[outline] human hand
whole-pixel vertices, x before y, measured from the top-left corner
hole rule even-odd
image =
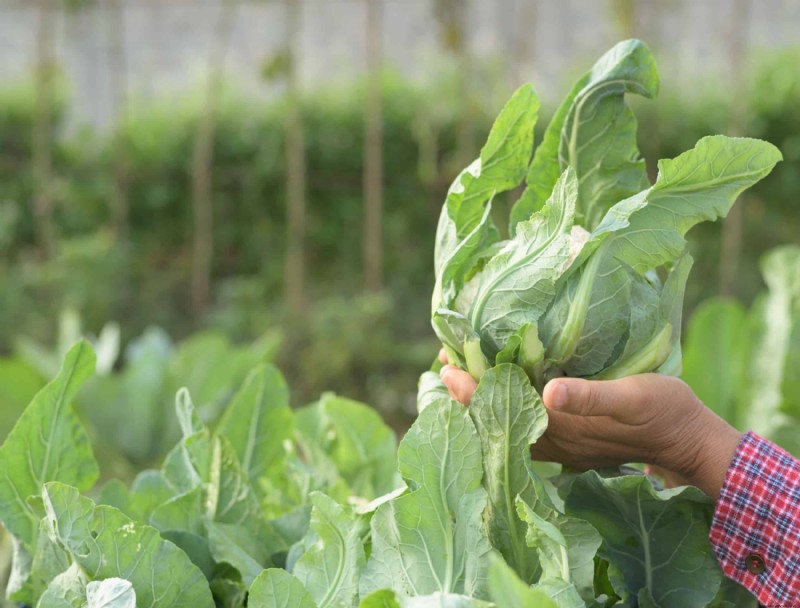
[[[685,383],[676,378],[657,374],[643,374],[610,381],[592,381],[574,378],[552,379],[545,387],[542,398],[549,415],[548,429],[532,448],[534,459],[559,462],[580,469],[614,466],[628,462],[643,462],[667,471],[667,482],[683,481],[697,486],[716,499],[741,436],[742,435],[703,404]],[[468,404],[477,385],[469,374],[447,364],[441,371],[442,379],[453,398]]]

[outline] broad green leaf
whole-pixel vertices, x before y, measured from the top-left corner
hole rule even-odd
[[[248,346],[238,346],[231,344],[227,336],[218,331],[205,331],[194,335],[180,344],[175,354],[169,361],[166,394],[173,395],[182,387],[187,387],[191,393],[201,417],[206,421],[215,419],[252,369],[260,364],[274,360],[280,341],[280,335],[276,333],[265,334],[261,339]]]
[[[402,608],[494,608],[493,604],[467,596],[455,594],[436,593],[427,596],[402,598],[400,600],[400,604]]]
[[[42,595],[37,604],[38,608],[85,608],[87,604],[87,577],[78,564],[74,562],[70,567],[54,578]]]
[[[499,607],[540,608],[559,608],[543,591],[533,589],[519,578],[514,571],[498,555],[492,555],[489,568],[489,576],[488,583],[490,599]]]
[[[646,477],[637,475],[603,478],[592,470],[576,478],[566,499],[566,515],[583,518],[603,533],[604,542],[598,554],[619,569],[626,588],[634,598],[643,590],[647,590],[660,608],[689,608],[706,606],[717,593],[723,577],[707,538],[713,507],[711,500],[696,488],[686,487],[656,491]]]
[[[532,583],[538,567],[536,550],[526,546],[524,538],[525,525],[516,514],[515,501],[517,495],[528,501],[534,500],[535,494],[526,464],[530,459],[530,446],[545,432],[547,425],[547,414],[540,398],[531,385],[527,376],[521,368],[512,364],[503,364],[487,371],[474,393],[469,409],[469,414],[476,427],[481,443],[484,476],[483,485],[487,492],[489,501],[483,517],[491,544],[526,583]]]
[[[130,581],[118,578],[111,578],[100,581],[91,581],[86,586],[86,590],[87,608],[136,608],[136,595],[133,587]]]
[[[217,608],[243,608],[247,605],[248,587],[241,582],[223,578],[216,578],[210,581],[210,587],[215,599]]]
[[[0,441],[4,441],[7,435],[28,404],[44,384],[38,372],[21,358],[1,358],[0,363],[0,404]]]
[[[543,343],[548,345],[546,363],[549,376],[563,376],[584,377],[600,372],[611,361],[616,359],[618,345],[625,340],[631,331],[632,292],[638,283],[643,292],[648,287],[642,277],[637,276],[628,268],[622,267],[615,261],[598,255],[593,258],[563,284],[553,304],[541,320],[540,326]],[[651,286],[652,298],[657,304],[658,294]],[[651,312],[657,317],[657,305]]]
[[[489,217],[489,205],[485,204],[497,193],[512,189],[524,179],[533,144],[533,130],[538,114],[539,102],[531,86],[525,85],[518,89],[500,113],[477,160],[459,175],[451,187],[438,224],[434,261],[436,284],[432,301],[432,311],[450,307],[456,291],[462,286],[476,254],[498,240],[497,231]]]
[[[542,571],[540,580],[559,579],[574,586],[575,593],[587,601],[594,600],[594,558],[602,542],[602,538],[596,529],[587,521],[565,516],[550,508],[538,500],[533,508],[518,497],[516,506],[520,519],[527,524],[526,543],[537,551]]]
[[[575,169],[579,184],[577,219],[583,225],[592,229],[611,205],[640,191],[648,185],[644,163],[640,157],[636,142],[636,120],[624,99],[625,93],[635,93],[652,99],[657,93],[659,84],[654,58],[645,44],[637,40],[628,40],[618,44],[606,53],[575,85],[552,119],[542,143],[535,152],[528,174],[526,191],[513,209],[511,217],[512,233],[535,212],[540,209],[549,196],[561,172],[569,166]]]
[[[659,174],[654,187],[620,204],[622,209],[629,211],[628,225],[619,230],[622,213],[605,217],[593,235],[590,243],[617,226],[607,254],[628,264],[640,272],[644,272],[680,257],[687,245],[683,235],[700,221],[712,221],[725,216],[740,193],[766,176],[781,159],[781,154],[774,145],[759,140],[721,136],[709,136],[698,141],[694,148],[673,159],[659,161]]]
[[[503,348],[508,340],[525,323],[536,323],[550,304],[555,294],[555,283],[564,270],[569,258],[569,238],[577,194],[577,182],[574,171],[567,169],[557,183],[550,198],[544,208],[529,220],[518,225],[516,237],[508,242],[488,263],[479,276],[479,286],[468,315],[471,324],[481,336],[484,351],[493,357]]]
[[[257,576],[266,568],[272,566],[270,556],[273,549],[269,544],[260,522],[256,520],[245,524],[223,524],[210,521],[206,523],[208,539],[211,552],[216,562],[231,564],[240,574],[243,582],[248,587],[252,584]]]
[[[688,323],[684,348],[682,377],[704,403],[731,424],[739,428],[740,422],[737,418],[736,401],[741,397],[740,386],[747,354],[746,347],[748,337],[746,313],[742,305],[734,299],[713,298],[700,303]]]
[[[532,587],[550,598],[557,608],[586,608],[586,603],[581,597],[573,583],[567,582],[560,578],[544,578]],[[642,604],[640,608],[645,608]]]
[[[260,505],[246,473],[239,462],[235,450],[225,437],[211,435],[207,428],[183,439],[168,455],[164,464],[163,477],[175,492],[185,494],[202,487],[204,515],[208,520],[232,524],[242,523],[260,515]],[[184,421],[182,425],[188,431],[194,429],[193,418],[193,407],[188,399],[178,399],[177,404],[179,415]]]
[[[48,536],[46,521],[40,520],[35,550],[31,556],[19,541],[15,539],[13,558],[13,568],[6,589],[7,598],[19,604],[34,605],[55,578],[70,567],[70,559],[66,552]]]
[[[206,578],[210,580],[214,576],[217,565],[211,554],[207,538],[193,533],[180,530],[167,530],[163,531],[159,531],[161,537],[173,543],[187,555],[194,565],[198,567],[203,573]]]
[[[176,426],[165,413],[165,404],[174,394],[167,397],[164,392],[169,358],[172,354],[172,346],[169,337],[160,329],[150,328],[141,336],[132,342],[126,350],[125,364],[120,372],[94,378],[80,392],[78,408],[87,421],[97,445],[121,454],[137,466],[144,466],[161,457],[167,446],[177,439]],[[126,424],[120,424],[120,412],[126,412]]]
[[[800,406],[797,394],[792,392],[798,385],[796,365],[800,359],[800,278],[800,247],[788,246],[773,250],[761,259],[761,269],[769,291],[754,307],[751,313],[755,334],[751,346],[751,359],[746,371],[747,379],[740,409],[742,415],[741,428],[747,428],[770,438],[782,428],[792,427],[785,414],[800,418]]]
[[[376,591],[361,599],[358,608],[402,608],[399,600],[395,592],[389,589],[384,589]]]
[[[321,493],[314,493],[311,498],[313,505],[309,532],[311,536],[306,543],[307,548],[294,566],[293,573],[297,578],[309,591],[319,608],[325,608],[341,606],[353,606],[358,596],[358,583],[360,574],[366,561],[362,539],[367,527],[365,520]]]
[[[316,604],[309,593],[298,579],[288,572],[282,569],[271,568],[264,571],[257,577],[250,588],[248,605],[254,608],[318,608]]]
[[[197,608],[214,606],[206,580],[202,573],[179,548],[162,539],[154,528],[133,521],[112,507],[97,506],[89,499],[82,497],[75,488],[56,482],[46,484],[43,498],[51,535],[63,546],[78,565],[95,580],[117,577],[129,580],[135,589],[138,606],[164,608],[177,607]]]
[[[411,491],[378,507],[371,521],[372,552],[361,579],[360,590],[362,596],[389,587],[402,596],[414,596],[431,594],[436,592],[465,594],[480,598],[486,597],[486,557],[491,548],[482,528],[482,514],[486,506],[486,493],[481,486],[482,471],[480,438],[465,408],[456,402],[443,400],[432,404],[421,413],[401,443],[398,454],[399,468]]]
[[[744,587],[732,580],[724,577],[720,589],[717,595],[707,608],[759,608],[759,603],[755,596]]]
[[[204,513],[203,494],[202,488],[199,487],[169,499],[153,510],[147,522],[160,531],[183,531],[202,536],[204,532],[203,517]]]
[[[631,316],[637,323],[631,323],[629,336],[619,357],[604,370],[591,378],[598,379],[611,379],[654,371],[664,374],[678,376],[681,371],[681,346],[680,335],[685,287],[693,262],[691,255],[684,254],[671,269],[659,295],[658,312],[646,321],[632,311]],[[641,303],[633,300],[630,305],[635,306]]]
[[[98,475],[98,466],[94,459],[88,437],[78,417],[70,406],[81,385],[93,374],[95,363],[95,356],[87,342],[81,340],[67,353],[60,373],[36,395],[8,436],[0,451],[0,520],[9,531],[21,540],[28,550],[33,551],[40,518],[27,499],[41,495],[44,484],[50,481],[61,481],[85,490],[93,485]]]
[[[289,392],[285,382],[279,371],[273,365],[262,365],[252,371],[239,391],[228,406],[217,429],[218,433],[228,439],[233,447],[243,468],[247,473],[252,485],[257,488],[258,480],[272,468],[280,465],[285,455],[284,442],[290,439],[293,433],[293,419],[289,404]]]
[[[426,596],[400,597],[392,590],[380,590],[369,595],[362,600],[357,608],[495,608],[496,605],[462,595],[437,593]],[[546,604],[541,608],[549,608]]]
[[[295,417],[303,444],[315,452],[321,451],[349,486],[353,494],[364,498],[371,499],[390,492],[400,485],[396,472],[396,456],[397,444],[395,434],[384,422],[375,410],[361,403],[331,394],[325,394],[316,405]]]
[[[122,508],[115,504],[110,505],[118,508],[133,519],[146,522],[150,519],[152,513],[156,508],[176,495],[174,490],[170,487],[161,472],[152,470],[145,470],[138,474],[131,486],[129,494],[130,500],[128,508]]]

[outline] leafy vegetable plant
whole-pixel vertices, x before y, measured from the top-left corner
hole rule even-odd
[[[725,216],[740,192],[768,174],[782,156],[772,144],[757,140],[716,136],[704,138],[691,150],[671,160],[659,161],[656,183],[650,184],[636,145],[636,120],[623,99],[627,92],[652,98],[659,87],[653,56],[644,44],[634,40],[618,44],[581,78],[556,113],[531,159],[533,134],[539,103],[530,85],[519,89],[501,112],[478,159],[458,176],[450,189],[438,226],[435,257],[436,282],[432,304],[433,327],[452,360],[479,379],[489,366],[509,362],[521,365],[539,391],[551,377],[570,376],[606,379],[655,370],[676,375],[680,368],[680,327],[683,292],[692,261],[686,250],[685,234],[696,223]],[[525,190],[512,209],[509,239],[502,240],[491,218],[491,200],[497,193],[515,188],[524,181]]]
[[[746,139],[705,138],[690,152],[660,164],[659,178],[649,187],[635,145],[635,122],[623,99],[626,92],[655,95],[658,79],[648,49],[634,40],[617,45],[574,87],[530,161],[538,102],[530,86],[521,88],[502,111],[478,160],[461,174],[448,194],[437,237],[433,325],[452,357],[481,379],[469,409],[450,399],[434,373],[420,378],[417,420],[398,446],[393,432],[367,406],[329,394],[306,408],[291,410],[285,381],[274,367],[261,363],[252,370],[213,428],[204,422],[187,389],[178,389],[174,406],[180,437],[159,468],[142,471],[129,486],[115,479],[95,488],[99,472],[87,431],[70,404],[94,370],[96,357],[86,341],[71,347],[56,378],[37,394],[0,449],[0,520],[14,539],[13,569],[6,593],[13,601],[43,608],[124,607],[463,608],[529,606],[547,608],[756,606],[754,598],[723,578],[707,539],[712,502],[696,488],[657,489],[647,477],[599,471],[560,475],[530,458],[530,447],[546,431],[547,415],[537,390],[548,377],[566,374],[605,378],[653,369],[676,371],[680,360],[678,337],[682,292],[690,264],[683,236],[694,223],[724,215],[738,192],[767,173],[780,156],[770,145]],[[489,216],[492,196],[525,180],[526,190],[513,209],[510,238],[502,242]]]

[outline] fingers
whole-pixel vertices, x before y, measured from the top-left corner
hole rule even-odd
[[[451,397],[465,405],[469,405],[473,394],[478,385],[470,374],[451,365],[445,365],[440,372],[440,376],[443,382],[447,387]]]
[[[447,365],[448,363],[448,357],[446,352],[444,348],[441,348],[438,354],[438,359],[442,364]]]

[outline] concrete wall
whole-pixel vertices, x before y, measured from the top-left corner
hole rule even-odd
[[[493,61],[496,68],[505,73],[508,82],[524,79],[534,82],[542,95],[556,100],[567,81],[623,35],[613,21],[606,0],[465,0],[470,2],[470,43],[477,58]],[[221,0],[124,0],[124,19],[131,91],[144,96],[183,90],[200,81]],[[665,86],[690,85],[700,79],[727,80],[732,0],[640,0],[638,31],[656,50]],[[96,7],[58,16],[57,58],[72,82],[75,101],[71,114],[73,122],[109,123],[115,114],[108,64],[109,28],[108,10],[100,1]],[[302,38],[302,76],[305,86],[354,76],[363,66],[365,8],[361,0],[304,0]],[[423,78],[441,59],[431,0],[384,0],[385,46],[387,61],[412,78]],[[257,77],[263,58],[281,47],[285,38],[285,9],[278,0],[252,0],[240,5],[227,67],[250,93],[268,95],[270,89]],[[30,68],[34,56],[37,13],[30,0],[0,0],[0,83],[17,77]],[[750,0],[750,18],[747,23],[748,44],[754,50],[800,44],[800,0]]]

